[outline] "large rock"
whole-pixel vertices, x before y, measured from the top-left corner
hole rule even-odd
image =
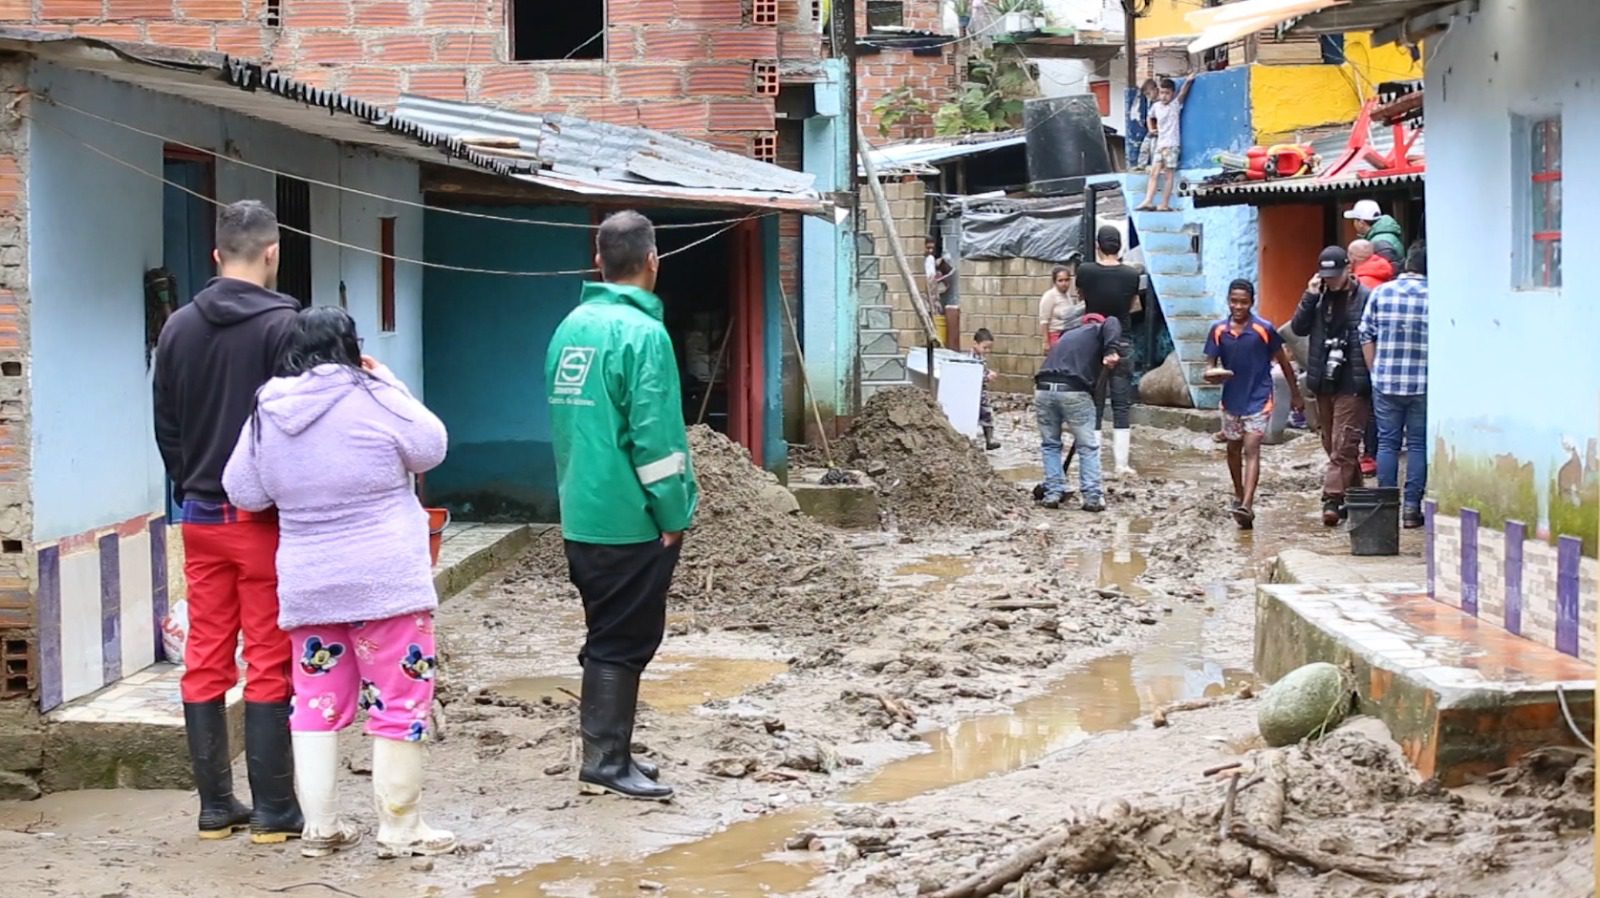
[[[1317,662],[1295,669],[1273,684],[1262,699],[1258,711],[1258,726],[1263,737],[1270,746],[1276,747],[1295,744],[1310,736],[1322,734],[1342,722],[1350,708],[1350,695],[1343,672],[1332,664]]]
[[[37,783],[31,778],[22,774],[0,770],[0,800],[11,800],[30,801],[40,798],[41,791]]]
[[[1138,388],[1138,398],[1142,404],[1175,408],[1193,408],[1193,401],[1180,360],[1176,352],[1171,352],[1161,366],[1142,375]]]

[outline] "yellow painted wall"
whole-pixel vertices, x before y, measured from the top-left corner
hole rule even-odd
[[[1348,62],[1342,66],[1319,65],[1254,65],[1251,71],[1251,96],[1253,123],[1259,142],[1266,143],[1293,136],[1295,132],[1324,125],[1348,123],[1355,119],[1364,100],[1374,94],[1376,84],[1383,81],[1415,79],[1422,76],[1422,64],[1412,62],[1409,51],[1393,45],[1373,47],[1368,33],[1346,34],[1345,53]]]
[[[1137,20],[1136,35],[1139,40],[1150,40],[1193,35],[1198,32],[1186,21],[1185,14],[1202,7],[1194,0],[1152,0],[1148,13]]]

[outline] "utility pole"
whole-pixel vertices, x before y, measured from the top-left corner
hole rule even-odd
[[[1122,0],[1125,17],[1125,51],[1127,71],[1127,88],[1131,90],[1138,90],[1137,65],[1136,15],[1134,7],[1137,0]]]
[[[851,193],[856,193],[858,181],[856,160],[860,157],[861,149],[858,133],[860,95],[858,87],[858,58],[856,16],[857,0],[832,0],[832,18],[831,27],[836,55],[842,53],[845,60],[846,81],[842,91],[844,102],[849,105],[847,122],[849,129],[850,152],[849,179],[844,188]]]

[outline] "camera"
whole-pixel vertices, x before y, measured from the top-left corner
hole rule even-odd
[[[1323,342],[1327,351],[1325,359],[1325,367],[1324,378],[1329,381],[1337,380],[1346,361],[1346,351],[1343,337],[1330,337]]]

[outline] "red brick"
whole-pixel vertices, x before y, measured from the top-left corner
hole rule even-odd
[[[0,0],[0,20],[11,23],[24,22],[33,19],[33,0]]]
[[[635,126],[640,125],[640,114],[641,106],[628,104],[606,103],[578,107],[576,114],[597,121],[618,125]]]
[[[653,103],[641,105],[639,112],[640,123],[644,127],[667,131],[707,130],[709,121],[709,107],[703,103]]]
[[[438,62],[480,65],[495,63],[498,59],[498,46],[500,35],[488,32],[467,34],[463,33],[445,35],[436,42],[434,48],[434,60]]]
[[[566,100],[573,97],[603,97],[607,95],[607,84],[605,74],[596,72],[550,71],[549,76],[549,83],[552,96],[559,100]]]
[[[410,70],[406,90],[411,93],[438,99],[465,100],[467,96],[466,85],[466,69],[458,67],[437,69]]]
[[[244,3],[240,0],[177,0],[180,16],[187,19],[234,22],[243,20],[245,14]]]
[[[749,136],[723,133],[702,133],[704,134],[682,135],[689,136],[724,150],[746,156],[751,156],[751,142]]]
[[[542,94],[545,82],[544,73],[539,69],[524,65],[502,65],[486,69],[481,73],[478,99],[536,98]]]
[[[25,186],[17,159],[10,155],[0,155],[0,213],[10,213],[18,210],[25,192]]]
[[[341,65],[363,60],[363,50],[361,42],[354,36],[344,33],[312,33],[300,35],[296,58],[299,63],[309,64]]]
[[[347,0],[284,0],[283,21],[286,28],[298,30],[304,29],[346,27],[350,25],[352,18],[351,3]]]
[[[704,65],[691,67],[688,78],[688,96],[712,95],[749,97],[754,90],[752,71],[748,66],[732,65]]]
[[[365,55],[358,53],[351,59],[384,65],[406,65],[432,62],[435,52],[433,38],[403,33],[370,38],[367,42]]]
[[[639,52],[637,48],[637,30],[632,28],[621,28],[613,27],[608,30],[606,38],[606,60],[610,62],[628,62],[640,58]]]
[[[397,69],[371,66],[360,66],[350,69],[344,80],[343,92],[359,99],[384,105],[392,104],[400,95],[402,82],[401,71]]]
[[[326,89],[332,89],[336,74],[341,70],[331,67],[309,67],[298,70],[294,73],[295,80],[311,87]]]
[[[617,87],[617,95],[623,99],[673,97],[683,96],[684,86],[681,67],[669,65],[647,66],[619,67],[614,70],[614,77]]]
[[[172,18],[174,3],[170,0],[108,0],[106,7],[107,18],[117,19],[136,18],[142,19],[151,18]],[[10,5],[26,6],[28,2],[24,1]],[[4,10],[5,6],[0,6],[0,11]]]
[[[786,59],[807,60],[823,58],[822,39],[820,35],[810,34],[780,33],[780,57]]]
[[[499,25],[501,20],[493,16],[488,3],[484,0],[430,0],[424,5],[422,25],[426,28],[484,28]]]
[[[719,31],[712,34],[711,39],[712,59],[734,59],[747,60],[776,58],[777,54],[777,32],[769,28],[760,29],[753,28],[734,31]]]
[[[741,24],[743,20],[743,0],[677,0],[677,13],[679,21],[707,24]]]
[[[699,31],[646,29],[644,39],[644,58],[651,61],[694,61],[708,58],[705,34]]]
[[[149,43],[191,49],[214,49],[213,29],[208,25],[162,22],[148,24],[146,39]]]
[[[416,18],[412,15],[410,4],[404,0],[357,0],[353,6],[353,20],[356,27],[369,28],[415,26]]]
[[[262,28],[257,25],[219,25],[216,29],[216,49],[233,56],[248,59],[259,59],[265,54],[265,36]]]
[[[41,0],[40,15],[42,19],[60,19],[101,18],[103,11],[102,0]]]
[[[710,131],[769,131],[775,129],[775,118],[772,102],[760,100],[715,103],[710,105]]]
[[[73,26],[72,33],[109,41],[144,42],[143,27],[134,23],[84,23]]]
[[[674,0],[624,0],[624,2],[611,4],[612,8],[609,17],[609,23],[613,25],[630,24],[665,24],[671,22],[674,17]]]

